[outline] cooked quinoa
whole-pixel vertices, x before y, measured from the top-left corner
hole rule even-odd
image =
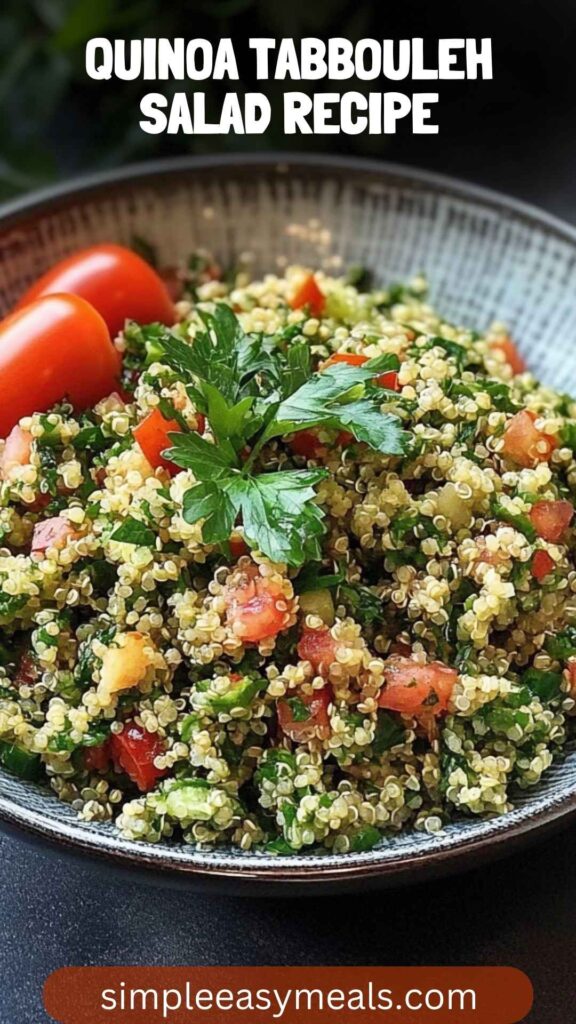
[[[86,821],[111,821],[128,838],[158,842],[174,837],[194,845],[227,844],[279,854],[322,847],[341,852],[365,850],[408,827],[435,833],[457,817],[505,814],[520,789],[536,786],[571,738],[576,692],[576,576],[572,507],[576,486],[576,403],[533,380],[502,324],[483,334],[447,323],[428,303],[423,279],[381,291],[299,268],[253,281],[240,271],[227,283],[199,256],[183,282],[174,329],[128,323],[115,343],[124,357],[122,387],[86,413],[76,414],[68,404],[24,418],[0,447],[0,761],[8,771],[46,784]]]

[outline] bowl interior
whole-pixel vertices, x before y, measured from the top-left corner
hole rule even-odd
[[[136,234],[156,247],[160,261],[167,265],[186,258],[195,248],[207,248],[225,266],[244,256],[258,273],[280,270],[290,263],[302,263],[336,272],[358,263],[371,269],[379,283],[390,283],[423,271],[429,279],[432,302],[448,317],[481,330],[495,319],[506,321],[533,372],[562,391],[576,391],[576,234],[571,228],[511,200],[464,185],[398,168],[356,161],[251,159],[242,161],[196,160],[136,168],[31,199],[0,214],[0,306],[5,312],[38,274],[72,250],[106,239],[129,244]],[[249,877],[301,873],[324,876],[332,872],[390,872],[459,850],[466,851],[532,829],[540,822],[566,814],[576,801],[576,757],[569,756],[563,764],[553,767],[537,790],[522,794],[512,814],[496,820],[455,822],[440,837],[406,832],[368,853],[274,858],[228,850],[200,852],[181,845],[150,847],[119,839],[111,827],[77,822],[74,813],[41,788],[20,782],[0,770],[0,817],[59,842],[174,871],[205,871]]]

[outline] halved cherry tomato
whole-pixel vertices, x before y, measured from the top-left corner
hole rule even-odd
[[[564,499],[555,501],[541,501],[534,504],[530,511],[529,517],[539,537],[551,543],[557,543],[561,540],[574,515],[574,508],[572,504]]]
[[[531,570],[532,574],[536,580],[540,581],[552,572],[555,566],[555,562],[547,552],[543,550],[539,550],[534,553],[531,565]]]
[[[23,430],[20,426],[16,425],[10,432],[6,439],[4,448],[0,457],[0,478],[6,480],[10,480],[13,476],[16,469],[29,463],[30,459],[33,438],[30,432]]]
[[[89,771],[103,773],[107,771],[110,765],[111,755],[111,743],[108,739],[103,745],[84,748],[84,762],[85,768]]]
[[[125,771],[141,792],[146,792],[153,788],[157,781],[166,774],[166,769],[159,769],[154,765],[154,761],[165,749],[164,743],[154,734],[149,733],[134,721],[125,723],[123,731],[118,734],[112,733],[110,739],[110,751],[112,757],[120,769]]]
[[[292,309],[308,308],[310,313],[315,317],[321,317],[324,311],[326,302],[326,297],[319,287],[313,274],[309,274],[302,282],[292,297],[289,303]]]
[[[21,298],[15,309],[19,309],[42,296],[65,292],[79,296],[91,303],[104,319],[113,338],[123,327],[126,319],[132,319],[142,324],[158,321],[169,326],[173,324],[175,319],[173,304],[165,284],[153,268],[134,252],[119,245],[103,243],[75,252],[55,265],[36,281]]]
[[[5,438],[22,417],[37,411],[45,411],[66,396],[78,411],[93,405],[116,388],[119,371],[119,357],[110,340],[108,329],[100,314],[84,299],[71,295],[49,295],[10,315],[0,323],[0,436]]]
[[[299,694],[294,697],[283,698],[277,701],[278,720],[283,733],[295,742],[304,743],[316,737],[324,739],[330,735],[330,721],[328,711],[333,695],[331,687],[327,685],[311,694]],[[307,717],[303,716],[307,711]]]
[[[336,642],[328,627],[319,629],[304,629],[300,638],[297,648],[299,658],[310,663],[315,673],[326,674],[336,657]]]
[[[356,353],[334,353],[326,362],[326,366],[334,364],[343,363],[350,365],[362,365],[369,361],[368,357],[362,354]],[[398,391],[400,390],[397,371],[389,371],[380,375],[376,379],[376,383],[380,386],[389,390]]]
[[[225,597],[227,608],[227,620],[235,635],[244,642],[255,643],[267,638],[275,636],[286,625],[288,618],[288,606],[280,585],[269,578],[261,576],[255,564],[233,573],[228,579],[225,589]]]
[[[491,342],[491,348],[502,352],[506,361],[512,370],[514,374],[520,374],[525,372],[527,368],[525,361],[511,338],[507,336]]]
[[[173,446],[168,434],[182,432],[178,421],[165,419],[160,410],[156,408],[141,421],[133,430],[133,435],[150,465],[155,469],[161,466],[171,475],[177,474],[182,469],[163,456],[162,452]]]
[[[394,655],[387,660],[384,676],[385,685],[380,694],[379,703],[381,707],[408,715],[431,714],[436,716],[446,712],[458,675],[457,671],[438,661],[423,665],[400,655]]]
[[[31,553],[36,555],[44,553],[48,548],[53,547],[60,549],[64,547],[68,539],[74,536],[75,532],[69,521],[60,516],[55,516],[37,523],[34,528],[31,547]]]
[[[528,468],[535,466],[539,462],[548,461],[557,444],[556,438],[536,428],[535,423],[537,416],[534,412],[527,410],[521,410],[510,419],[505,428],[504,437],[503,454],[519,465]]]

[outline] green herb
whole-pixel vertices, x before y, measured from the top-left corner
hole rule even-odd
[[[547,652],[551,657],[560,661],[565,661],[572,657],[576,657],[576,627],[569,625],[560,632],[552,636],[548,636],[545,641],[545,648]]]
[[[39,778],[40,772],[40,757],[17,745],[12,743],[0,740],[0,764],[7,770],[23,780],[30,781],[35,781]]]
[[[305,722],[309,720],[311,716],[310,708],[298,697],[293,697],[282,701],[289,706],[292,719],[295,722]]]
[[[360,291],[369,291],[372,285],[373,275],[371,271],[361,265],[351,265],[348,270],[345,279],[346,284],[354,286]]]
[[[331,589],[342,583],[345,578],[345,574],[341,571],[331,574],[322,574],[320,571],[321,565],[318,563],[310,562],[300,571],[294,583],[295,592],[299,594],[322,589]]]
[[[562,444],[562,446],[569,448],[574,452],[576,452],[576,421],[572,420],[564,424],[559,433]]]
[[[523,674],[522,681],[529,691],[539,697],[543,703],[547,703],[553,700],[559,696],[561,692],[562,676],[560,673],[539,670],[534,668],[530,668]]]
[[[377,713],[377,721],[375,733],[372,743],[372,749],[373,753],[377,758],[385,752],[393,747],[403,743],[405,741],[406,731],[397,717],[380,708]]]
[[[110,536],[110,540],[142,546],[155,548],[156,536],[153,530],[140,521],[128,515]]]
[[[346,581],[341,584],[338,591],[338,597],[346,606],[350,614],[361,624],[371,624],[383,621],[383,606],[382,599],[368,588],[359,584]]]
[[[381,834],[374,826],[365,824],[356,829],[349,837],[349,851],[354,853],[368,851],[375,847],[381,838]]]
[[[509,524],[525,536],[527,540],[533,543],[537,537],[537,533],[529,517],[523,514],[515,513],[495,497],[491,501],[491,511],[494,518]]]

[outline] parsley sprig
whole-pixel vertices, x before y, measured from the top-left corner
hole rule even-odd
[[[174,331],[166,331],[154,339],[162,350],[161,361],[176,371],[184,382],[188,395],[207,419],[216,444],[195,432],[171,433],[172,447],[163,454],[178,466],[192,471],[197,482],[183,497],[183,516],[189,524],[202,520],[203,540],[211,544],[225,543],[240,516],[247,542],[273,560],[296,566],[321,557],[320,540],[325,531],[323,510],[314,502],[316,487],[328,474],[324,468],[256,472],[259,454],[268,442],[301,430],[322,427],[347,431],[382,454],[403,456],[408,437],[397,417],[380,410],[387,393],[373,383],[376,376],[399,367],[395,356],[384,355],[359,366],[337,363],[319,372],[311,372],[309,346],[289,329],[272,336],[245,333],[229,306],[217,303],[212,313],[198,312],[204,326],[189,344]]]

